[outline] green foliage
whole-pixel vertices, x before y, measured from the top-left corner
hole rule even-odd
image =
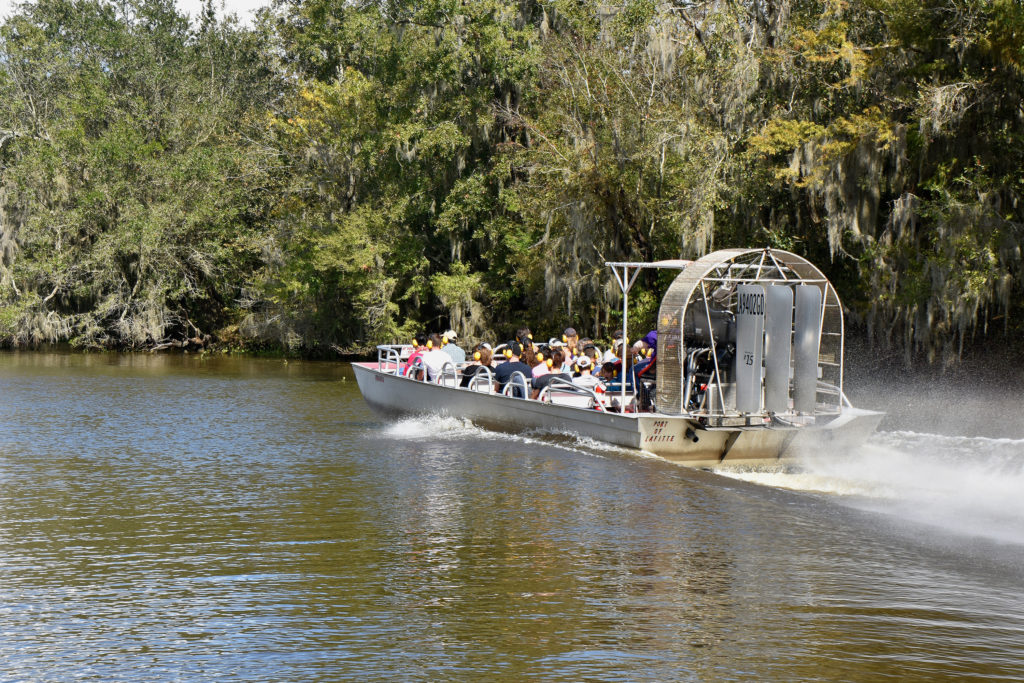
[[[664,3],[642,0],[610,5],[583,0],[278,1],[252,29],[216,19],[210,4],[193,25],[167,0],[33,0],[0,26],[0,338],[11,345],[66,340],[82,346],[147,346],[217,331],[233,343],[312,353],[403,339],[422,328],[455,327],[465,337],[503,335],[525,322],[543,336],[567,323],[602,337],[615,326],[620,295],[603,262],[696,256],[718,247],[767,245],[797,251],[825,266],[853,315],[879,342],[948,362],[970,340],[1012,330],[1021,312],[1024,160],[1024,10],[1018,0],[787,0],[769,3]],[[633,295],[632,334],[653,321],[663,276],[649,275]]]
[[[87,0],[46,0],[25,6],[0,29],[0,127],[9,138],[2,155],[3,238],[11,247],[4,256],[2,301],[7,319],[15,315],[18,325],[4,327],[7,342],[68,341],[80,346],[139,346],[208,333],[232,320],[226,309],[238,295],[259,253],[251,219],[263,210],[257,187],[266,184],[264,155],[242,137],[253,132],[247,121],[265,105],[257,97],[269,86],[255,83],[265,74],[259,37],[228,22],[192,29],[170,2],[106,3]]]

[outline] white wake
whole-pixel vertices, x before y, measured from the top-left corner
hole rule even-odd
[[[860,449],[841,457],[822,456],[808,459],[800,468],[753,470],[718,469],[719,474],[765,485],[858,498],[856,504],[955,531],[1015,543],[1024,543],[1024,440],[945,436],[905,432],[880,432]]]

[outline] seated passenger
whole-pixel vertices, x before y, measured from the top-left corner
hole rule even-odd
[[[565,345],[567,354],[571,357],[574,358],[579,355],[579,337],[577,332],[573,327],[568,327],[563,331],[562,340]]]
[[[656,354],[643,359],[634,364],[632,370],[632,374],[635,379],[642,379],[653,380],[656,376],[655,371],[657,358]]]
[[[621,361],[617,362],[608,362],[603,365],[598,376],[606,383],[606,387],[609,392],[617,391],[621,391],[623,374]],[[626,376],[629,378],[626,385],[627,391],[632,391],[632,374],[627,372]]]
[[[474,354],[473,359],[462,371],[462,378],[460,382],[460,387],[469,387],[471,380],[484,368],[492,368],[492,354],[489,346],[480,345]]]
[[[657,349],[657,337],[658,335],[657,330],[650,330],[642,339],[646,347],[652,351],[652,353],[656,353]]]
[[[611,347],[605,352],[602,361],[605,362],[612,362],[620,360],[622,348],[622,338],[621,331],[618,331],[617,338],[613,340]]]
[[[614,380],[617,374],[618,366],[615,362],[610,361],[602,364],[597,375],[601,380],[606,382]]]
[[[559,368],[556,370],[552,369],[539,375],[535,375],[532,383],[533,391],[530,398],[537,399],[541,390],[549,384],[556,378],[571,382],[571,375],[568,373],[561,372],[561,367],[564,363],[565,355],[561,349],[557,348],[552,351],[552,356],[550,360],[553,368]],[[546,363],[541,364],[547,369]]]
[[[562,355],[563,359],[560,369],[556,366],[552,368],[553,372],[558,372],[572,376],[575,370],[575,362],[578,358],[571,358],[568,353],[563,350],[563,354]]]
[[[427,339],[427,350],[422,356],[422,362],[427,371],[427,379],[434,382],[441,374],[445,364],[452,364],[452,358],[442,349],[443,343],[441,335],[433,332]]]
[[[427,338],[425,334],[420,333],[415,336],[413,343],[413,350],[399,373],[403,376],[408,376],[414,379],[422,379],[422,371],[417,369],[413,373],[413,367],[417,360],[427,351],[426,344]]]
[[[585,355],[579,358],[576,365],[579,369],[579,375],[572,380],[573,384],[585,388],[593,390],[597,393],[603,393],[605,390],[604,382],[598,377],[592,374],[593,364],[591,359]]]
[[[507,344],[508,360],[497,365],[494,372],[495,378],[499,385],[499,390],[504,390],[511,376],[516,372],[522,373],[527,380],[531,375],[531,367],[520,361],[520,357],[523,352],[523,346],[517,341],[512,341]],[[527,398],[524,396],[520,396],[521,390],[517,386],[516,393],[518,398]]]
[[[545,361],[543,354],[527,348],[524,352],[523,359],[526,364],[531,366],[531,377],[537,378],[547,374],[551,371],[549,363]]]
[[[638,358],[633,366],[632,371],[634,379],[654,379],[655,375],[657,344],[657,331],[651,331],[634,345],[634,349],[637,353]]]
[[[657,331],[651,331],[640,341],[641,347],[640,359],[633,365],[631,373],[633,386],[637,389],[639,404],[639,409],[645,411],[654,409],[654,402],[656,375],[657,353]]]
[[[523,349],[533,348],[533,336],[529,327],[524,326],[517,329],[515,337],[515,341],[519,342],[519,343]]]
[[[457,345],[458,334],[453,330],[447,330],[442,337],[443,349],[451,358],[453,363],[458,365],[466,362],[466,351]]]

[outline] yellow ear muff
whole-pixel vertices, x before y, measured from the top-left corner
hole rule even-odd
[[[547,367],[552,368],[553,366],[553,360],[551,359],[547,359],[546,362]]]
[[[562,338],[563,343],[567,343],[568,341],[568,337],[564,334],[563,333]]]
[[[544,360],[544,357],[542,353],[537,353],[536,356],[537,360],[542,361]]]
[[[473,356],[474,360],[478,361],[481,359],[481,355],[479,351],[476,351]]]
[[[528,333],[528,338],[531,340],[533,340],[533,336],[531,332],[529,335]]]
[[[428,340],[426,346],[428,349],[432,349],[433,348],[433,344],[432,340]]]
[[[507,358],[511,358],[512,354],[511,350],[510,349],[506,349],[504,352],[505,357]]]
[[[411,345],[415,348],[419,347],[415,339],[413,341],[412,339]]]

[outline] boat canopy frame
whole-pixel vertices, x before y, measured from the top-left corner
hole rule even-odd
[[[611,268],[622,293],[622,347],[621,351],[623,366],[623,374],[621,384],[621,405],[626,405],[626,396],[627,378],[625,374],[626,368],[626,361],[625,354],[629,352],[628,321],[628,309],[629,293],[641,271],[645,269],[666,269],[683,271],[694,262],[690,260],[678,259],[674,260],[663,260],[651,262],[605,262],[605,266]],[[638,389],[634,385],[633,392]]]
[[[714,423],[724,424],[724,420],[741,419],[744,423],[784,415],[832,415],[840,413],[844,404],[843,383],[844,325],[842,306],[836,290],[818,268],[799,255],[787,251],[766,248],[721,250],[706,255],[685,268],[664,293],[658,319],[659,378],[655,403],[658,413],[696,415],[688,404],[687,355],[702,344],[709,349],[713,366],[706,406],[697,411]],[[739,323],[738,302],[741,291],[752,291],[771,297],[773,290],[789,290],[789,308],[779,308],[775,338],[785,343],[765,355],[762,369],[760,352],[771,347],[764,340],[770,336],[767,328],[750,333],[746,341],[756,340],[755,385],[749,383],[751,407],[741,406],[738,398],[727,396],[722,385],[731,384],[734,391],[740,388],[735,379],[727,381],[719,362],[719,344],[726,346],[737,329],[723,329]],[[769,406],[767,378],[770,359],[774,364],[773,387],[783,388],[785,407]],[[800,346],[801,332],[811,336]],[[724,320],[713,321],[713,314],[724,314]],[[740,344],[734,344],[737,357]],[[794,358],[790,358],[791,342]]]

